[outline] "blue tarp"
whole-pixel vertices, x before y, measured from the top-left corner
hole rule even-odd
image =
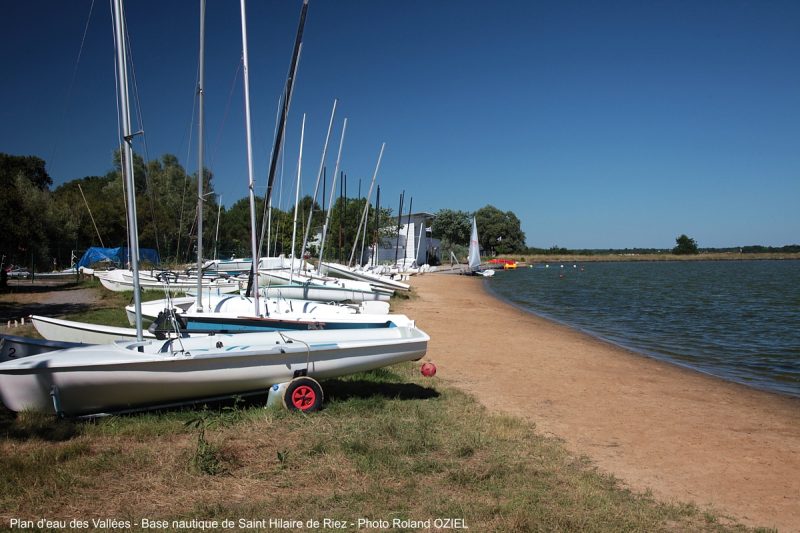
[[[88,267],[96,263],[105,262],[111,262],[120,267],[127,267],[128,257],[128,251],[127,247],[108,248],[94,247],[90,247],[84,254],[78,263],[76,268],[84,267]],[[160,262],[159,256],[156,250],[147,248],[140,248],[140,261],[148,261],[157,266]]]

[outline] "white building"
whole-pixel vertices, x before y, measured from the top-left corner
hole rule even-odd
[[[401,219],[402,225],[394,236],[381,239],[377,252],[377,258],[374,257],[374,251],[370,251],[370,257],[365,257],[364,262],[380,264],[397,264],[404,267],[420,266],[424,264],[438,264],[440,260],[440,241],[431,237],[431,225],[435,216],[434,214],[422,212],[405,215]]]

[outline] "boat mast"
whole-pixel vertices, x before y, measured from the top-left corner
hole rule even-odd
[[[402,216],[404,201],[404,190],[400,196],[399,210],[398,214],[397,233],[395,249],[395,265],[396,267],[398,257],[399,245],[400,231],[402,223]]]
[[[203,149],[204,127],[204,42],[205,20],[205,0],[200,0],[200,33],[199,56],[199,72],[198,91],[199,101],[198,146],[198,188],[197,211],[197,281],[196,312],[203,313],[202,305],[203,255],[202,243],[203,239],[203,184],[204,178],[203,167],[204,153]]]
[[[333,124],[338,100],[334,98],[334,101],[328,128],[322,154],[314,191],[309,212],[307,224],[305,229],[303,241],[300,252],[301,260],[305,257],[305,251],[308,240],[312,219],[314,203],[316,202],[320,181],[324,172],[324,164],[327,152],[328,145]],[[323,199],[324,197],[324,185],[323,187]]]
[[[283,101],[277,134],[272,153],[267,183],[267,190],[265,196],[265,206],[269,206],[271,199],[278,157],[281,151],[286,121],[290,105],[300,52],[302,47],[302,39],[308,6],[308,0],[304,0],[302,8],[289,72],[284,93]],[[262,221],[261,241],[263,241],[265,230],[266,220]]]
[[[415,261],[418,261],[420,252],[422,239],[423,239],[423,233],[425,229],[426,224],[424,219],[420,225],[420,231],[416,249],[415,257]],[[421,264],[418,263],[417,267],[420,267],[428,261],[426,256],[426,260]]]
[[[323,257],[325,244],[330,217],[336,185],[336,180],[339,170],[342,151],[348,119],[344,118],[342,133],[341,135],[337,158],[329,200],[328,210],[327,210],[325,222],[323,226],[322,242],[321,243],[319,257],[319,266],[320,274],[323,261]]]
[[[122,161],[121,167],[126,187],[126,201],[129,221],[128,228],[129,233],[128,237],[130,248],[129,260],[132,269],[135,313],[135,322],[137,341],[143,341],[141,306],[141,298],[139,274],[139,250],[133,165],[132,139],[128,90],[127,58],[125,37],[127,33],[124,16],[123,0],[114,0],[114,16],[116,33],[115,37],[117,50],[117,66],[119,77],[120,122],[122,138]]]
[[[408,216],[407,218],[406,231],[404,250],[403,268],[405,269],[408,268],[407,264],[409,245],[409,234],[411,218],[413,203],[413,197],[411,197],[410,200]],[[411,249],[413,252],[413,247]]]
[[[373,247],[374,253],[372,259],[372,265],[373,267],[377,266],[378,261],[379,239],[379,234],[380,226],[379,228],[380,218],[380,186],[378,186],[377,191],[376,198],[375,221],[374,242]],[[366,226],[365,229],[366,232]]]
[[[304,139],[304,134],[306,115],[304,112],[302,120],[299,152],[297,168],[296,191],[292,238],[291,245],[290,281],[290,284],[293,283],[295,256],[295,244],[297,224],[298,214],[298,208],[301,174]]]
[[[213,259],[217,261],[218,243],[219,225],[222,202],[222,196],[220,195],[219,197],[218,210],[216,222],[216,226],[214,244],[214,248]]]
[[[246,0],[241,0],[241,14],[243,61],[243,80],[245,103],[246,133],[248,173],[248,188],[250,212],[251,248],[251,275],[253,282],[253,296],[255,312],[255,316],[260,316],[259,293],[257,272],[259,261],[259,257],[256,234],[256,222],[254,180],[254,172],[252,142],[249,84],[249,65],[247,39],[246,14]]]
[[[377,163],[366,199],[364,210],[358,229],[352,252],[348,264],[348,266],[352,265],[356,247],[355,245],[358,240],[362,224],[364,228],[364,241],[362,241],[362,249],[361,253],[363,257],[363,250],[364,246],[363,243],[366,239],[369,203],[371,196],[384,151],[386,143],[384,142],[381,147]],[[361,258],[359,258],[359,263],[360,265]]]

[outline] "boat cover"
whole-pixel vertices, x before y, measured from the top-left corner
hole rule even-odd
[[[89,267],[94,264],[102,262],[111,262],[120,267],[126,266],[128,261],[128,247],[107,248],[97,247],[90,247],[84,254],[75,268],[85,267]],[[160,260],[159,255],[156,250],[148,248],[139,248],[141,261],[148,261],[155,265],[160,265]]]

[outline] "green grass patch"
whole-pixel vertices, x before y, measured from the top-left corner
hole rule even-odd
[[[5,415],[0,443],[0,488],[4,495],[0,510],[5,516],[61,518],[103,516],[175,520],[195,518],[225,520],[276,518],[292,519],[327,518],[356,522],[360,517],[388,521],[457,518],[474,531],[746,531],[743,527],[690,504],[670,505],[627,490],[613,477],[596,471],[587,461],[570,455],[558,441],[538,435],[533,425],[518,419],[491,414],[470,396],[421,377],[413,364],[403,365],[323,382],[327,400],[323,411],[310,415],[263,407],[264,398],[183,409],[71,422],[45,417]]]
[[[80,282],[81,288],[91,288],[96,290],[98,297],[97,303],[92,310],[74,314],[69,318],[76,321],[122,327],[131,327],[124,308],[133,303],[133,291],[117,292],[106,290],[97,279],[93,279]],[[165,291],[155,290],[142,291],[142,302],[152,301],[165,298]]]

